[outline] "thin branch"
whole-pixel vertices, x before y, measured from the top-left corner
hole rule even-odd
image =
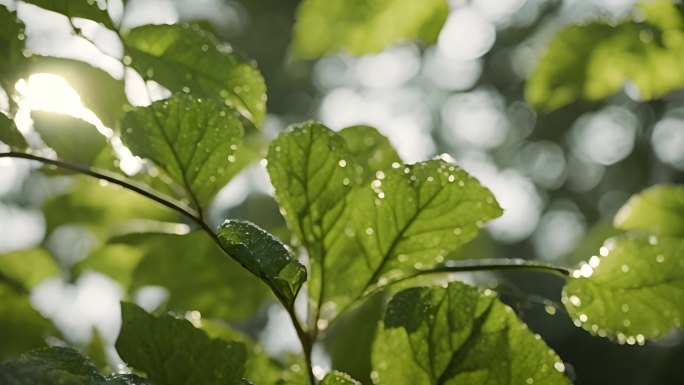
[[[20,152],[8,152],[4,153],[0,153],[0,158],[16,158],[27,159],[40,162],[44,164],[51,165],[63,169],[75,172],[103,180],[135,192],[180,213],[195,222],[199,227],[213,235],[213,230],[205,222],[200,219],[194,210],[169,197],[165,197],[161,193],[149,191],[148,188],[140,186],[135,182],[131,180],[124,180],[103,170],[98,171],[71,163],[65,161],[46,158],[41,156]]]

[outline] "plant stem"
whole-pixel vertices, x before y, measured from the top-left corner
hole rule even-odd
[[[207,233],[218,246],[224,251],[216,234],[212,229],[194,209],[185,206],[171,198],[164,196],[160,193],[138,185],[133,181],[121,179],[117,176],[111,175],[104,170],[98,171],[64,161],[47,158],[37,155],[20,152],[6,152],[0,154],[0,158],[16,158],[32,160],[38,162],[103,180],[130,190],[180,213],[197,224],[203,231]],[[273,290],[276,296],[287,311],[289,315],[302,345],[305,358],[310,385],[315,385],[316,381],[312,368],[311,356],[313,347],[313,338],[305,331],[297,318],[292,305],[290,305]],[[22,288],[20,284],[13,282],[7,277],[0,275],[0,281],[12,284],[18,290]]]

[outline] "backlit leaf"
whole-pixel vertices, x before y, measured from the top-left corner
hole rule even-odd
[[[223,385],[242,385],[242,378],[246,357],[245,346],[238,342],[228,342],[217,339],[211,339],[201,330],[194,327],[189,321],[174,318],[169,315],[154,317],[135,305],[122,302],[122,328],[116,343],[117,352],[127,364],[146,373],[149,380],[154,383],[164,385],[204,384]]]
[[[26,0],[26,2],[61,14],[67,17],[71,18],[75,17],[87,19],[100,23],[111,29],[116,29],[105,7],[103,10],[99,6],[99,2],[94,0]]]
[[[539,338],[529,331],[510,308],[502,303],[490,292],[485,292],[458,282],[453,282],[447,287],[420,287],[407,289],[396,294],[388,305],[383,322],[380,326],[373,347],[373,383],[378,384],[407,384],[424,385],[439,384],[466,385],[485,384],[492,385],[543,384],[554,385],[571,383],[563,374],[564,365],[557,355]]]
[[[124,106],[128,106],[128,101],[124,91],[124,82],[120,79],[116,79],[103,70],[81,61],[71,59],[50,57],[34,55],[30,59],[30,64],[25,73],[50,73],[63,77],[67,82],[78,94],[84,106],[94,112],[104,125],[114,128],[124,114]]]
[[[271,287],[275,289],[277,295],[286,301],[287,305],[292,305],[302,285],[306,280],[307,273],[305,267],[292,257],[286,246],[268,233],[251,223],[246,221],[228,220],[221,225],[218,232],[218,239],[223,249],[256,276],[262,279]]]
[[[652,233],[666,235],[684,236],[684,185],[658,185],[645,190],[631,198],[617,213],[614,220],[615,227],[627,230],[643,230]]]
[[[375,179],[363,181],[365,152],[354,150],[361,155],[359,162],[349,149],[346,139],[317,123],[306,123],[283,134],[271,144],[268,157],[268,169],[279,202],[294,234],[307,249],[312,273],[309,282],[309,293],[321,308],[324,317],[332,316],[361,295],[370,287],[384,284],[419,269],[428,268],[443,261],[446,255],[474,238],[485,222],[500,215],[501,210],[490,192],[457,166],[440,159],[411,165],[404,165],[394,162],[388,167],[373,173]]]
[[[448,15],[447,1],[440,0],[304,0],[297,10],[297,21],[294,27],[294,40],[292,48],[296,55],[303,58],[315,58],[334,51],[343,50],[356,55],[377,52],[389,45],[415,40],[420,40],[431,43],[436,41],[438,34]]]
[[[231,47],[224,43],[219,43],[213,36],[194,25],[184,24],[180,25],[146,25],[132,29],[124,37],[124,42],[133,67],[146,79],[154,80],[173,92],[186,92],[198,97],[216,98],[231,104],[258,127],[262,122],[265,115],[266,90],[264,80],[254,63],[243,59],[233,52]]]
[[[0,112],[0,141],[12,147],[22,150],[26,148],[27,144],[25,138],[17,128],[13,120]]]
[[[34,127],[40,134],[43,141],[55,151],[60,159],[68,161],[85,166],[90,166],[107,145],[107,141],[105,137],[99,133],[95,126],[80,119],[69,116],[51,112],[41,111],[32,111],[31,117],[34,122]]]
[[[684,17],[671,1],[662,0],[645,3],[634,17],[641,19],[639,23],[629,20],[614,26],[604,22],[596,22],[586,25],[574,25],[566,28],[555,36],[526,85],[526,100],[537,108],[543,111],[553,110],[580,99],[595,100],[603,99],[619,91],[628,80],[635,85],[640,99],[647,100],[657,98],[684,86],[684,74],[680,69],[684,63]]]
[[[139,107],[126,114],[122,124],[122,139],[135,155],[149,159],[166,172],[172,180],[185,190],[187,198],[196,209],[204,209],[221,187],[226,184],[239,169],[240,164],[236,163],[236,153],[251,125],[232,107],[211,99],[203,100],[195,99],[189,96],[178,95],[171,98],[155,102],[147,107]]]
[[[646,339],[663,337],[670,331],[681,326],[684,319],[684,239],[661,236],[625,236],[608,239],[601,249],[600,256],[595,256],[575,270],[563,291],[563,303],[576,324],[591,332],[600,336],[607,336],[621,343],[643,344]]]
[[[0,274],[13,280],[28,289],[32,288],[44,280],[51,277],[58,276],[60,273],[59,267],[56,262],[55,258],[43,249],[35,248],[36,249],[16,251],[5,254],[0,254]]]
[[[0,315],[0,342],[0,362],[8,357],[15,356],[30,349],[46,346],[45,339],[47,336],[56,334],[53,325],[32,307],[29,301],[28,293],[19,292],[12,288],[3,284],[0,278]],[[2,374],[0,374],[0,383],[7,384],[1,380]]]

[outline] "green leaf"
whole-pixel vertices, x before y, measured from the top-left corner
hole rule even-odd
[[[45,337],[56,332],[52,324],[33,308],[30,303],[27,293],[19,292],[9,287],[2,284],[0,280],[0,322],[0,362],[8,357],[15,356],[30,349],[45,346]],[[7,384],[1,380],[2,374],[0,374],[0,383]]]
[[[147,25],[133,29],[124,36],[126,51],[131,60],[131,64],[144,78],[156,81],[173,92],[186,92],[198,97],[216,98],[234,106],[241,113],[252,121],[257,127],[261,125],[265,115],[266,89],[264,80],[254,63],[243,59],[233,52],[229,45],[217,41],[213,36],[194,25],[184,24],[180,25]]]
[[[19,77],[24,65],[27,60],[23,53],[25,36],[24,31],[24,24],[17,18],[16,13],[8,10],[4,5],[0,5],[0,50],[3,54],[0,57],[0,86],[7,91],[9,97],[9,101],[12,105],[13,101],[11,96],[16,82]]]
[[[31,250],[17,251],[5,254],[0,254],[0,275],[7,277],[20,284],[25,288],[30,289],[46,279],[60,275],[60,269],[56,262],[55,258],[43,249],[36,248]]]
[[[99,133],[95,126],[80,119],[69,116],[51,112],[41,111],[31,111],[31,117],[34,122],[34,129],[40,133],[41,137],[46,144],[55,150],[60,159],[76,163],[85,166],[90,166],[107,145],[107,141],[105,137]]]
[[[106,72],[81,61],[70,59],[33,55],[30,60],[30,65],[26,71],[28,73],[50,73],[63,77],[67,82],[79,95],[84,106],[94,112],[106,127],[115,127],[124,114],[124,107],[128,105],[128,101],[124,91],[124,80],[114,78]]]
[[[420,287],[407,289],[396,294],[388,305],[383,322],[380,326],[373,347],[373,382],[380,385],[405,383],[418,385],[439,384],[511,384],[571,384],[562,373],[565,367],[558,357],[541,339],[528,330],[511,309],[496,298],[491,291],[482,291],[458,282],[453,282],[446,287]]]
[[[575,270],[563,291],[563,303],[576,324],[593,333],[603,337],[607,336],[621,343],[643,344],[646,339],[663,337],[670,331],[681,326],[684,319],[684,239],[661,236],[627,236],[608,239],[600,251],[601,257],[595,256]]]
[[[312,271],[309,283],[309,293],[322,309],[324,318],[332,317],[371,287],[385,284],[420,269],[428,268],[443,261],[446,255],[474,238],[485,222],[500,215],[501,210],[490,192],[457,166],[442,160],[438,160],[403,166],[393,162],[389,168],[372,173],[376,179],[363,182],[365,155],[357,149],[352,153],[343,137],[317,123],[306,123],[290,130],[276,139],[271,145],[268,156],[268,170],[279,202],[289,225],[295,235],[307,249]],[[360,162],[354,156],[361,153]]]
[[[223,249],[237,260],[248,270],[268,284],[285,303],[291,306],[307,276],[306,268],[292,257],[285,245],[268,233],[248,221],[227,220],[221,225],[218,231],[218,239]]]
[[[77,351],[71,348],[61,347],[48,347],[24,353],[20,358],[0,364],[0,382],[4,385],[134,385],[150,385],[145,379],[129,374],[112,376],[107,379],[98,372],[93,363],[84,357]]]
[[[353,379],[352,377],[345,373],[337,371],[332,371],[325,376],[320,385],[361,385],[361,383]]]
[[[100,9],[98,1],[90,0],[26,0],[27,3],[30,3],[42,8],[59,13],[69,18],[77,17],[91,20],[96,22],[101,23],[110,29],[116,29],[106,9]]]
[[[196,230],[186,235],[164,234],[135,234],[115,241],[120,245],[134,245],[143,250],[143,256],[133,271],[129,290],[132,292],[138,288],[149,285],[159,285],[168,289],[170,296],[166,306],[167,310],[176,311],[198,310],[205,317],[211,317],[234,321],[247,321],[263,302],[268,293],[265,287],[234,261],[226,256],[207,234]]]
[[[0,114],[0,140],[9,146],[20,150],[24,150],[28,146],[24,137],[21,132],[17,129],[16,125],[12,119],[1,113]]]
[[[297,11],[297,20],[293,30],[294,38],[292,49],[298,57],[311,59],[339,50],[344,50],[355,55],[378,52],[390,45],[413,40],[421,40],[427,43],[435,42],[448,14],[448,3],[443,0],[305,0],[300,5]]]
[[[242,144],[245,132],[252,127],[234,108],[211,99],[207,100],[194,99],[189,96],[178,95],[168,99],[158,101],[147,107],[139,107],[126,114],[122,123],[122,139],[135,155],[150,159],[168,174],[170,178],[185,190],[189,199],[194,207],[199,210],[205,207],[215,195],[232,177],[239,169],[236,165],[236,151]]]
[[[527,84],[525,92],[527,101],[541,111],[551,111],[580,99],[595,100],[603,99],[621,90],[627,81],[631,81],[638,89],[639,97],[644,100],[658,98],[684,85],[684,74],[680,69],[684,61],[684,18],[671,1],[647,2],[635,16],[640,22],[629,20],[614,26],[604,22],[595,22],[591,24],[569,26],[556,35],[549,45],[547,51],[542,57]]]
[[[144,371],[151,382],[164,385],[205,384],[221,385],[228,384],[242,385],[242,378],[246,356],[245,348],[242,343],[211,339],[202,331],[196,328],[188,321],[174,318],[169,315],[154,317],[135,305],[128,303],[122,303],[122,328],[116,344],[118,352],[124,361],[134,368]]]
[[[647,189],[634,196],[619,210],[614,219],[614,227],[626,230],[643,230],[652,233],[666,235],[684,236],[684,185],[658,185]]]

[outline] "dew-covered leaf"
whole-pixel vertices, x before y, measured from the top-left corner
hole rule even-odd
[[[67,82],[78,94],[84,106],[94,112],[106,127],[115,127],[124,114],[124,107],[128,105],[128,101],[124,91],[124,80],[114,78],[106,72],[87,63],[78,60],[34,55],[30,59],[30,64],[25,73],[50,73],[63,77]]]
[[[232,107],[211,99],[202,100],[182,95],[177,95],[171,98],[155,102],[149,106],[137,108],[126,114],[122,123],[122,139],[135,155],[149,159],[166,172],[171,179],[185,190],[188,199],[196,209],[202,210],[239,169],[242,163],[236,161],[237,151],[242,144],[245,134],[253,126]]]
[[[435,42],[448,14],[448,6],[446,0],[304,0],[297,9],[297,20],[293,30],[294,38],[292,47],[294,54],[302,58],[315,58],[334,51],[343,50],[356,55],[377,52],[390,45],[413,40],[421,40],[427,43]]]
[[[219,43],[213,36],[194,25],[183,24],[181,25],[147,25],[133,29],[124,36],[124,43],[132,65],[145,79],[154,80],[173,92],[186,92],[198,97],[218,98],[232,105],[259,128],[265,115],[266,89],[263,78],[253,62],[244,59],[233,52],[231,47],[224,43]]]
[[[107,11],[106,6],[103,10],[99,5],[100,2],[91,0],[26,0],[27,3],[30,3],[42,8],[59,13],[67,17],[71,18],[75,17],[87,19],[100,23],[110,29],[116,29]]]
[[[643,230],[654,234],[684,236],[684,185],[658,185],[645,190],[631,198],[617,213],[614,220],[615,227],[627,230]]]
[[[373,172],[375,179],[363,181],[365,152],[355,149],[354,154],[349,150],[346,139],[317,123],[306,123],[283,134],[272,143],[268,155],[268,169],[279,202],[290,227],[297,238],[307,248],[312,273],[309,282],[309,295],[319,303],[323,311],[333,316],[336,309],[343,308],[371,286],[385,283],[419,269],[428,268],[443,261],[446,255],[474,238],[485,222],[500,215],[501,210],[490,192],[457,166],[440,159],[411,165],[402,165],[393,161],[389,168]],[[356,160],[355,153],[361,154],[361,161]]]
[[[98,372],[93,363],[74,349],[65,347],[46,347],[27,352],[20,357],[0,364],[0,382],[4,385],[129,385],[151,385],[148,381],[133,374],[117,375],[106,378]]]
[[[202,232],[196,231],[185,235],[167,234],[136,234],[116,240],[117,245],[135,246],[144,252],[132,275],[129,289],[132,293],[137,289],[145,286],[154,285],[165,287],[169,292],[169,298],[165,305],[166,310],[176,311],[197,310],[205,317],[217,318],[233,321],[246,321],[255,313],[268,294],[267,288],[233,260],[227,257],[209,236]]]
[[[633,84],[640,99],[645,100],[657,98],[684,86],[684,74],[680,69],[684,63],[684,17],[671,1],[661,0],[644,3],[634,17],[640,21],[627,20],[614,26],[601,21],[585,25],[575,25],[565,28],[554,37],[526,85],[526,100],[541,111],[551,111],[580,99],[597,100],[603,99],[621,90],[627,81]]]
[[[684,239],[662,236],[648,236],[627,235],[607,240],[600,251],[600,256],[593,256],[587,263],[581,263],[578,269],[574,271],[563,291],[563,303],[576,324],[593,333],[603,337],[607,336],[621,343],[643,344],[646,339],[663,337],[670,331],[681,326],[684,319]]]
[[[233,220],[228,220],[221,225],[217,235],[222,248],[252,273],[266,282],[281,299],[285,300],[288,305],[292,305],[302,285],[306,281],[307,275],[305,267],[293,258],[286,246],[271,235],[250,222]]]
[[[490,292],[485,292],[458,282],[453,282],[447,287],[420,287],[407,289],[396,294],[388,305],[383,322],[380,326],[373,347],[373,383],[378,384],[413,384],[418,385],[441,384],[483,384],[494,385],[541,384],[555,385],[571,383],[563,373],[564,365],[557,355],[537,336],[527,329],[510,308],[502,303]]]
[[[146,373],[149,380],[154,383],[168,385],[201,384],[226,385],[242,385],[242,378],[246,357],[245,346],[241,343],[209,338],[203,331],[194,327],[189,321],[174,318],[170,315],[152,316],[137,306],[129,303],[122,303],[122,328],[116,343],[117,352],[127,364]]]
[[[0,142],[3,142],[9,146],[21,150],[25,149],[27,146],[26,140],[20,131],[18,130],[14,121],[2,113],[0,113]]]
[[[57,153],[59,159],[68,161],[85,166],[90,166],[107,145],[107,139],[101,134],[100,134],[95,126],[83,120],[66,115],[51,112],[41,111],[31,111],[31,117],[34,122],[34,129],[39,132],[43,141]]]
[[[321,385],[361,385],[361,383],[355,380],[349,375],[345,373],[338,371],[334,370],[326,375],[322,380]]]

